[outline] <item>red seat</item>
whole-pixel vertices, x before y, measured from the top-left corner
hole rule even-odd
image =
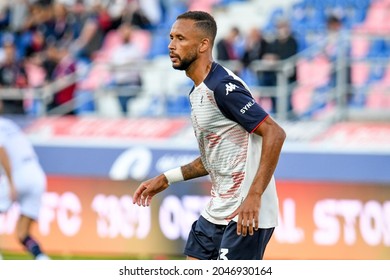
[[[387,1],[376,1],[372,2],[367,12],[366,18],[361,28],[364,31],[377,34],[385,34],[390,32],[390,21],[388,20],[390,15],[389,2]]]
[[[381,82],[384,86],[390,86],[390,66],[388,66],[386,70],[383,78]]]
[[[86,90],[93,90],[97,89],[108,82],[110,78],[110,74],[107,68],[104,64],[94,64],[91,69],[86,78],[79,82],[78,87],[79,89]]]
[[[357,37],[353,37],[351,44],[351,56],[354,58],[360,58],[365,57],[368,52],[370,48],[370,42],[368,38],[361,36],[355,36]],[[354,35],[358,35],[358,32],[354,32]]]
[[[94,61],[99,62],[103,62],[107,60],[115,49],[117,47],[121,44],[121,39],[119,34],[117,30],[113,30],[108,32],[104,39],[103,44],[100,50],[96,52],[94,57]],[[132,36],[134,41],[139,47],[143,52],[145,57],[147,56],[150,50],[151,46],[151,35],[149,31],[145,30],[133,30]]]
[[[188,6],[189,4],[189,9],[187,10],[198,10],[208,12],[212,12],[212,10],[213,6],[219,2],[221,1],[219,0],[190,0]]]
[[[294,89],[291,102],[292,102],[292,107],[294,108],[294,112],[298,114],[301,114],[307,111],[310,107],[312,103],[312,99],[314,90],[314,86],[299,86]]]
[[[374,86],[369,90],[366,101],[366,104],[367,108],[376,109],[386,109],[390,108],[390,91],[383,85],[379,84]]]
[[[318,56],[311,60],[302,59],[297,62],[297,74],[298,84],[301,86],[310,86],[314,87],[326,85],[329,81],[330,73],[331,69],[331,65],[327,58],[323,56]]]
[[[370,72],[370,66],[368,63],[360,62],[356,62],[358,63],[353,63],[351,67],[351,74],[352,84],[358,86],[362,86],[367,82]]]

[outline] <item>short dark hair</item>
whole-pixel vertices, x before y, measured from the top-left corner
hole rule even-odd
[[[328,15],[327,22],[329,24],[341,24],[341,19],[335,15],[330,15],[329,17]]]
[[[195,26],[203,31],[210,39],[213,44],[217,33],[217,25],[215,20],[213,16],[206,12],[202,11],[187,11],[177,17],[177,20],[182,19],[187,19],[195,21]]]

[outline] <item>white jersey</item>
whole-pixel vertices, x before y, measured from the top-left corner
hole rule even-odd
[[[261,154],[261,143],[262,139],[259,135],[252,133],[269,115],[260,107],[252,96],[246,84],[232,72],[217,63],[213,63],[210,73],[202,83],[191,91],[190,100],[192,109],[191,116],[195,134],[198,141],[202,161],[212,180],[211,199],[202,213],[205,218],[211,222],[218,224],[228,224],[226,217],[233,213],[240,205],[247,195],[259,166]],[[273,176],[262,197],[259,221],[259,228],[268,228],[277,226],[278,208],[278,200]]]
[[[18,196],[18,202],[20,206],[20,212],[24,215],[33,219],[38,219],[41,201],[42,195],[46,189],[46,176],[39,162],[36,154],[31,143],[24,133],[15,123],[10,120],[0,117],[0,147],[4,148],[9,158],[11,168],[12,176]],[[0,213],[8,210],[12,202],[9,196],[9,183],[5,175],[0,173]]]
[[[3,147],[6,151],[10,160],[12,170],[16,170],[20,167],[27,161],[36,160],[37,158],[36,154],[31,144],[19,127],[15,123],[10,120],[0,117],[0,147]]]

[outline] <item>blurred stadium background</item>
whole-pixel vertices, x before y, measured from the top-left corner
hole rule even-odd
[[[219,26],[217,41],[223,39],[234,26],[240,30],[234,45],[238,54],[242,53],[249,31],[255,27],[269,43],[275,38],[278,20],[287,20],[298,45],[298,53],[273,65],[277,80],[276,86],[263,85],[256,75],[270,69],[270,65],[257,58],[244,66],[240,58],[219,61],[235,70],[251,87],[256,98],[284,127],[288,136],[276,174],[280,199],[280,224],[266,254],[266,259],[390,259],[390,40],[390,0],[201,0],[95,1],[60,0],[0,1],[0,85],[0,94],[4,109],[16,108],[22,103],[23,112],[9,111],[7,115],[23,127],[32,140],[49,178],[49,186],[44,198],[39,224],[34,230],[48,254],[59,259],[112,258],[139,259],[180,258],[189,227],[196,218],[208,198],[209,182],[206,178],[178,184],[157,197],[151,208],[133,207],[131,196],[140,181],[177,165],[186,163],[197,156],[197,148],[189,118],[190,110],[187,95],[191,85],[184,73],[172,69],[167,53],[170,26],[178,14],[189,9],[199,9],[212,12]],[[16,204],[9,213],[0,216],[0,246],[7,259],[28,258],[13,237],[18,208]],[[27,80],[7,83],[7,61],[9,43],[15,48],[14,62]],[[133,45],[127,62],[126,51],[119,48],[122,22],[131,22]],[[343,25],[336,37],[328,31],[327,20],[333,14]],[[291,85],[288,81],[288,75],[296,67],[297,78]],[[118,72],[136,79],[118,82]],[[279,99],[276,111],[271,111],[271,96]],[[287,106],[289,95],[292,101],[292,113]]]

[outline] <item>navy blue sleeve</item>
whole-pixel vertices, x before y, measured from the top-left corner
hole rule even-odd
[[[217,105],[225,117],[240,124],[244,129],[250,133],[254,131],[260,123],[268,117],[268,113],[259,105],[245,86],[238,80],[231,78],[227,79],[223,79],[214,90],[214,94]]]

